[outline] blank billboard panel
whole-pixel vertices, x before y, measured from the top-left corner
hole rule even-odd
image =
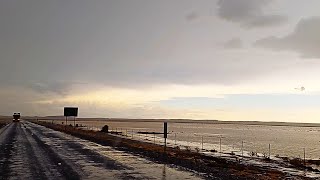
[[[78,116],[78,108],[76,107],[64,107],[64,116],[76,116],[74,117]]]

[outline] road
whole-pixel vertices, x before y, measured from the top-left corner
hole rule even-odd
[[[200,179],[200,177],[191,172],[182,170],[172,166],[153,162],[139,156],[126,152],[120,151],[108,146],[104,146],[85,140],[84,140],[25,121],[17,123],[12,123],[0,130],[0,179],[93,179],[188,179]]]

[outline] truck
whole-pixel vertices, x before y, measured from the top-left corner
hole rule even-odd
[[[13,122],[19,122],[20,120],[21,115],[20,114],[19,112],[15,112],[14,114],[13,112]]]

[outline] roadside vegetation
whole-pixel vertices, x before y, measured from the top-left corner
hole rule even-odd
[[[0,128],[2,128],[3,127],[9,123],[10,123],[10,120],[7,118],[0,118]]]

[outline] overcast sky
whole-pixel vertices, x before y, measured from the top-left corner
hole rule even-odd
[[[26,115],[61,115],[64,106],[79,106],[79,112],[81,117],[169,118],[183,118],[206,119],[308,122],[320,122],[320,35],[320,1],[316,0],[301,1],[294,0],[160,0],[30,0],[1,0],[0,5],[0,114],[9,115],[16,110]]]

